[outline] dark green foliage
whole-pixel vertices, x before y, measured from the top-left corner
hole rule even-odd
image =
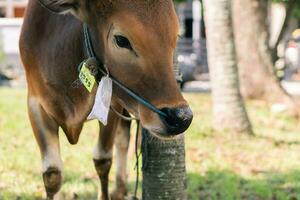
[[[298,1],[297,0],[296,5],[293,12],[294,17],[299,18],[300,20],[300,2]]]
[[[272,0],[272,2],[276,2],[289,3],[291,1],[295,1],[295,3],[293,13],[294,17],[296,17],[300,19],[300,1],[298,0]],[[175,3],[185,2],[187,0],[174,0]]]
[[[294,17],[300,18],[300,1],[296,0],[271,0],[274,2],[279,2],[288,4],[289,3],[293,1],[294,1],[294,3],[293,8],[294,6],[293,13]]]
[[[185,1],[187,0],[174,0],[175,3],[180,3]]]

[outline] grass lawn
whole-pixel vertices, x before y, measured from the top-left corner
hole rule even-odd
[[[253,122],[255,136],[233,135],[229,133],[215,133],[211,131],[210,123],[211,119],[211,107],[210,96],[206,94],[185,94],[193,109],[195,117],[193,123],[186,136],[188,183],[188,200],[206,199],[217,200],[235,200],[239,199],[260,200],[300,200],[300,124],[294,119],[282,114],[271,114],[267,106],[263,102],[255,101],[247,102],[249,114]],[[42,199],[44,192],[41,174],[41,165],[39,152],[33,136],[27,115],[26,106],[26,91],[22,89],[16,89],[0,88],[0,200],[27,200]],[[62,189],[63,199],[95,200],[98,186],[98,180],[92,162],[92,153],[97,133],[97,122],[91,122],[86,124],[79,143],[74,146],[70,145],[61,132],[61,151],[64,163],[64,172],[65,180]],[[132,191],[135,177],[134,164],[134,157],[130,155],[132,157],[128,167],[129,187]],[[110,177],[112,190],[114,181],[114,167]]]

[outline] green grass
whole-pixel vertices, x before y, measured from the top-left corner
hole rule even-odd
[[[259,101],[253,101],[247,102],[249,114],[253,122],[255,136],[234,135],[229,133],[214,133],[211,129],[211,105],[210,96],[206,94],[185,94],[186,99],[190,102],[195,116],[194,121],[186,136],[188,183],[188,200],[210,199],[215,200],[234,200],[239,199],[260,200],[300,200],[300,125],[298,121],[284,114],[271,114],[267,105]],[[20,89],[0,88],[0,200],[25,200],[42,199],[44,192],[42,179],[40,174],[41,170],[40,155],[31,130],[26,111],[26,90]],[[61,150],[64,163],[64,172],[65,180],[62,189],[62,194],[65,200],[73,199],[74,194],[81,200],[90,200],[95,199],[98,186],[98,179],[92,163],[92,153],[97,133],[97,122],[91,122],[86,124],[78,145],[71,146],[61,132]],[[135,176],[133,155],[128,167],[129,185],[132,193]],[[113,188],[115,168],[113,168],[110,178],[111,188]]]

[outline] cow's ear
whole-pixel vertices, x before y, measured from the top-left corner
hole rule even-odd
[[[44,7],[53,12],[58,13],[64,13],[71,12],[75,13],[79,11],[78,10],[80,6],[78,1],[74,0],[38,0],[42,5]]]
[[[70,13],[71,13],[81,20],[86,21],[87,19],[87,9],[88,1],[86,0],[38,0],[42,5],[44,7],[53,12],[61,14]]]

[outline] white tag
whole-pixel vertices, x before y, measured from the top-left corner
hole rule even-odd
[[[95,102],[92,110],[88,117],[88,120],[95,119],[97,119],[105,125],[107,125],[108,114],[109,112],[111,102],[112,92],[112,80],[108,77],[103,77],[100,82],[98,87],[95,99]]]

